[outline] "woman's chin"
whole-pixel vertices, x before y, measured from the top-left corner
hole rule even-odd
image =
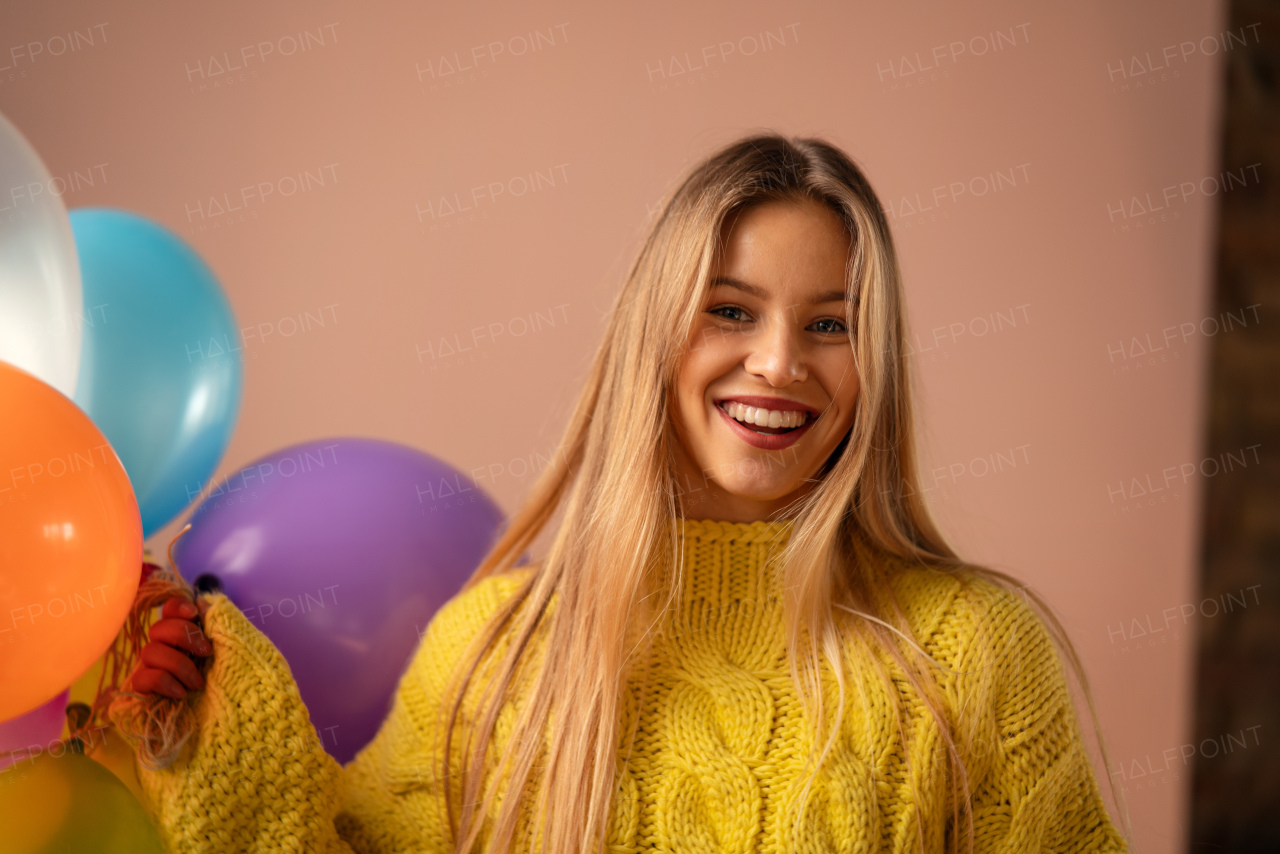
[[[786,498],[796,492],[800,488],[800,483],[771,483],[767,484],[754,483],[750,484],[721,484],[725,492],[733,499],[765,504],[773,503]]]

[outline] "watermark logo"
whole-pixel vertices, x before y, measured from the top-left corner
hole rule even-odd
[[[539,452],[535,451],[526,455],[514,457],[503,461],[497,461],[481,466],[473,467],[470,471],[472,481],[478,485],[487,480],[494,488],[503,477],[522,479],[528,476],[541,474],[557,456],[564,457],[560,451],[553,451],[550,456],[545,456]]]
[[[283,598],[274,603],[265,603],[241,608],[242,613],[252,622],[265,624],[266,620],[273,616],[288,618],[311,613],[317,607],[323,609],[328,607],[325,597],[325,591],[329,591],[335,608],[338,604],[335,592],[338,584],[318,589],[317,596],[313,598],[308,591],[297,595]]]
[[[500,339],[519,339],[547,328],[563,327],[568,324],[567,303],[550,307],[545,314],[540,309],[525,315],[471,327],[466,334],[456,332],[450,335],[434,336],[423,345],[415,345],[418,363],[422,372],[452,368],[489,358],[490,348],[497,344]]]
[[[934,467],[920,477],[920,488],[918,492],[912,484],[901,484],[881,490],[884,495],[896,494],[900,498],[916,495],[925,495],[936,491],[942,497],[963,478],[979,479],[1030,465],[1029,453],[1030,443],[993,451],[967,460],[956,461],[946,465]]]
[[[35,743],[6,750],[0,754],[0,775],[12,769],[16,772],[22,771],[19,763],[26,761],[33,763],[43,752],[56,759],[62,757],[73,751],[68,741],[57,738],[43,744]],[[111,729],[111,725],[102,725],[81,730],[78,735],[84,753],[91,753],[106,742],[106,732]],[[12,780],[0,776],[0,786]]]
[[[286,175],[277,179],[263,180],[243,185],[236,190],[212,194],[184,204],[184,208],[191,230],[197,233],[220,228],[258,218],[265,204],[334,186],[338,183],[337,167],[338,162],[318,166],[313,172],[309,167],[294,175]]]
[[[109,302],[91,306],[82,306],[82,312],[59,312],[49,317],[6,325],[6,333],[15,337],[33,341],[52,334],[61,334],[69,332],[80,334],[85,327],[95,328],[98,322],[106,323]]]
[[[1114,778],[1118,778],[1123,792],[1128,792],[1131,787],[1138,790],[1147,789],[1180,779],[1180,774],[1192,759],[1205,760],[1260,746],[1259,725],[1240,729],[1239,734],[1227,733],[1206,738],[1197,743],[1188,743],[1162,750],[1158,761],[1153,761],[1150,754],[1121,763],[1110,775]]]
[[[1259,22],[1231,30],[1205,36],[1201,38],[1169,44],[1155,50],[1154,58],[1151,50],[1144,50],[1141,56],[1135,53],[1127,59],[1122,58],[1106,61],[1106,73],[1114,93],[1137,91],[1181,77],[1181,69],[1193,58],[1212,56],[1248,45],[1251,35],[1254,44],[1259,44]]]
[[[1257,303],[1244,307],[1238,314],[1228,311],[1216,316],[1206,316],[1197,321],[1188,321],[1165,327],[1153,339],[1150,331],[1144,332],[1142,336],[1130,336],[1127,343],[1123,338],[1105,344],[1112,373],[1118,376],[1127,375],[1180,357],[1180,352],[1175,347],[1179,344],[1185,344],[1196,336],[1213,337],[1221,333],[1250,326],[1249,313],[1255,326],[1261,322],[1257,309],[1263,304]]]
[[[7,215],[7,222],[13,222],[23,207],[33,205],[37,199],[46,194],[62,196],[79,191],[87,187],[91,188],[107,182],[106,168],[109,164],[104,162],[90,166],[83,173],[77,169],[64,175],[51,176],[47,181],[29,182],[12,186],[0,196],[0,215]]]
[[[487,181],[473,186],[465,193],[456,192],[432,197],[424,203],[415,203],[414,208],[417,221],[424,226],[426,231],[435,232],[482,219],[487,219],[489,210],[498,203],[542,192],[549,192],[568,183],[567,162],[548,167],[545,172],[538,169],[523,175]]]
[[[539,29],[506,38],[475,45],[468,49],[441,54],[422,63],[415,63],[415,70],[418,81],[426,92],[455,88],[489,78],[491,71],[516,60],[545,50],[567,44],[569,40],[567,30],[569,22],[548,26],[545,33]]]
[[[243,45],[237,50],[224,51],[184,63],[185,78],[193,94],[220,89],[247,82],[258,77],[259,67],[337,44],[337,21],[317,27],[315,31],[303,30],[274,38]]]
[[[994,170],[984,175],[979,175],[938,185],[926,192],[923,199],[918,191],[910,197],[902,195],[897,203],[889,197],[881,209],[891,220],[899,222],[904,228],[950,218],[952,208],[964,200],[982,197],[1008,189],[1026,186],[1030,181],[1028,166],[1032,165],[1028,162],[1009,167],[1007,173],[1003,170]]]
[[[109,605],[104,591],[110,584],[104,584],[72,591],[35,602],[31,602],[8,608],[6,612],[0,615],[0,643],[11,642],[17,639],[16,633],[25,628],[34,627],[39,620],[58,619],[79,614],[84,610]],[[12,631],[16,635],[6,635]]]
[[[735,197],[746,198],[772,191],[782,191],[799,186],[800,182],[799,165],[794,163],[771,165],[758,171],[738,178],[725,189],[728,194]],[[663,212],[663,200],[646,204],[646,219],[650,221]]]
[[[0,474],[0,502],[14,503],[27,497],[27,490],[36,488],[57,487],[63,477],[77,474],[89,468],[95,468],[99,463],[107,464],[113,459],[120,461],[109,443],[68,450],[65,454],[46,459],[29,461],[23,464],[9,467],[7,472]]]
[[[772,29],[706,45],[694,50],[668,54],[645,63],[645,73],[652,92],[657,93],[705,82],[719,77],[722,71],[732,63],[798,44],[798,22],[777,27],[776,32]]]
[[[733,462],[724,462],[709,468],[701,469],[701,479],[687,475],[673,474],[670,493],[680,504],[686,514],[695,511],[696,506],[714,500],[716,490],[721,489],[720,482],[726,481],[732,476],[743,478],[761,478],[776,470],[785,473],[799,464],[798,451],[793,447],[768,452],[763,456],[745,456]],[[659,493],[666,492],[660,483],[654,490]]]
[[[1113,656],[1149,649],[1181,638],[1181,629],[1197,614],[1207,619],[1233,612],[1237,606],[1241,609],[1260,604],[1259,584],[1220,595],[1216,598],[1208,597],[1197,603],[1184,603],[1162,609],[1160,618],[1154,620],[1150,613],[1106,626]],[[1253,601],[1249,602],[1251,592]]]
[[[984,315],[977,315],[965,320],[933,327],[924,341],[918,332],[909,336],[904,342],[904,354],[906,358],[925,358],[930,362],[936,362],[940,356],[948,360],[951,355],[949,348],[953,348],[964,341],[985,337],[990,334],[998,334],[1007,329],[1017,328],[1020,322],[1024,326],[1030,323],[1029,312],[1030,303],[1012,306],[1007,315],[1002,309]]]
[[[1105,484],[1112,516],[1120,516],[1157,506],[1182,497],[1181,488],[1197,475],[1207,478],[1260,464],[1260,443],[1241,448],[1236,452],[1228,451],[1216,456],[1207,457],[1198,462],[1185,462],[1163,468],[1154,478],[1151,473],[1136,475]]]
[[[875,61],[876,74],[883,93],[892,94],[921,86],[951,77],[956,66],[963,61],[998,53],[1006,49],[1029,44],[1029,22],[1010,26],[1007,33],[1003,30],[994,30],[965,39],[937,45],[923,51],[913,51],[910,56],[904,53],[895,58]]]
[[[331,319],[332,326],[337,326],[336,303],[323,306],[314,315],[308,310],[274,320],[244,326],[239,329],[233,342],[231,335],[216,336],[188,342],[185,347],[188,364],[194,371],[220,368],[230,359],[239,359],[243,365],[246,351],[254,358],[259,354],[261,346],[271,340],[288,339],[320,329],[329,328]]]
[[[196,514],[208,509],[216,509],[227,504],[243,502],[257,497],[256,487],[266,484],[275,477],[291,478],[338,464],[336,449],[340,443],[331,443],[314,449],[304,450],[293,455],[244,467],[223,477],[220,483],[215,479],[195,484],[195,489],[190,485],[185,485],[188,503],[202,495],[208,486],[214,487],[202,498]],[[218,499],[210,504],[204,504],[211,498]]]
[[[538,451],[470,468],[470,478],[457,474],[422,483],[414,484],[422,516],[432,514],[479,501],[483,484],[487,481],[491,488],[496,488],[504,478],[523,479],[527,477],[541,475],[558,457],[564,459],[561,451],[553,451],[549,456]]]
[[[15,44],[10,47],[0,60],[5,65],[0,65],[0,84],[27,78],[37,62],[44,63],[50,59],[89,49],[107,42],[107,21],[89,26],[83,30],[77,29],[54,35],[44,39]]]
[[[1132,193],[1127,201],[1122,198],[1105,204],[1112,234],[1124,234],[1181,218],[1181,210],[1193,199],[1216,196],[1220,192],[1224,193],[1236,188],[1248,186],[1251,178],[1255,185],[1261,182],[1258,170],[1261,161],[1240,168],[1239,172],[1225,171],[1216,176],[1211,175],[1195,180],[1188,180],[1168,185],[1156,191],[1156,198],[1152,198],[1152,191],[1143,191],[1141,199],[1137,193]]]
[[[425,484],[414,484],[420,506],[420,512],[424,515],[459,508],[466,505],[475,503],[481,499],[481,493],[477,484],[456,473],[450,477],[443,476],[434,481],[430,481]]]

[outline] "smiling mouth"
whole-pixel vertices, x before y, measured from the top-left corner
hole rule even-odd
[[[732,401],[722,401],[716,405],[731,418],[746,428],[762,435],[778,435],[790,433],[802,428],[816,417],[801,411],[785,411],[767,410],[748,406]]]

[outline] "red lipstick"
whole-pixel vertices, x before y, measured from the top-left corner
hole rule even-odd
[[[782,450],[795,444],[816,422],[817,418],[812,417],[801,426],[786,433],[772,434],[763,434],[755,431],[731,417],[717,401],[715,408],[732,432],[745,442],[757,448],[765,450]],[[745,405],[787,411],[807,411],[811,416],[818,414],[812,408],[776,398],[758,397],[731,397],[723,400],[741,403]],[[769,402],[757,404],[751,401]]]

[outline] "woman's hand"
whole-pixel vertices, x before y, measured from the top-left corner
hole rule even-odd
[[[150,641],[142,648],[139,662],[130,679],[132,690],[138,693],[154,693],[180,700],[186,697],[187,690],[201,690],[204,686],[204,680],[195,663],[186,653],[201,657],[212,655],[212,646],[194,620],[197,614],[203,615],[208,606],[204,600],[198,600],[198,608],[178,597],[166,600],[161,612],[161,618],[149,628]]]

